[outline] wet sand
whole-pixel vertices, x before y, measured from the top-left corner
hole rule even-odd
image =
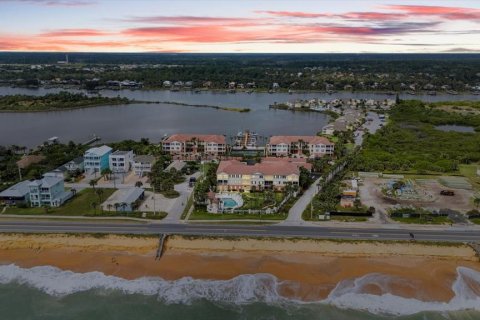
[[[342,280],[353,279],[374,273],[389,276],[385,277],[379,276],[362,287],[362,292],[377,294],[389,292],[396,295],[428,301],[448,301],[454,296],[451,287],[457,275],[456,267],[463,266],[480,271],[480,264],[473,251],[467,246],[431,246],[407,243],[392,243],[312,241],[202,239],[188,238],[176,236],[168,240],[164,255],[159,261],[155,260],[158,238],[112,236],[100,237],[53,235],[0,235],[0,264],[15,264],[22,267],[49,265],[76,272],[100,271],[106,274],[131,279],[147,276],[158,276],[172,281],[186,276],[202,279],[230,279],[241,274],[269,273],[281,280],[280,291],[282,295],[308,301],[324,299]]]

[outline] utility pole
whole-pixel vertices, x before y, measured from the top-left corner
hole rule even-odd
[[[152,184],[153,190],[153,213],[155,217],[156,214],[156,209],[155,194],[155,186],[156,185]]]
[[[19,179],[22,180],[21,168],[18,166]]]
[[[310,210],[311,216],[310,214],[310,219],[313,220],[313,200],[314,200],[312,197],[312,201],[310,203]]]

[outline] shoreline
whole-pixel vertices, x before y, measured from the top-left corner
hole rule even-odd
[[[360,278],[366,275],[386,275],[389,279],[389,293],[404,297],[420,299],[426,301],[448,301],[454,296],[452,285],[457,277],[457,267],[467,267],[480,272],[480,262],[473,249],[466,245],[457,244],[453,245],[400,242],[338,241],[294,239],[267,239],[171,236],[166,242],[164,254],[160,260],[155,260],[159,237],[144,236],[80,235],[50,234],[0,234],[0,264],[14,264],[24,268],[47,265],[79,273],[96,271],[130,280],[146,277],[159,277],[171,282],[186,277],[210,280],[228,280],[244,274],[269,274],[278,278],[280,295],[305,301],[318,301],[324,299],[341,282]],[[363,289],[370,294],[383,294],[385,289],[379,284],[370,283]]]
[[[330,93],[324,90],[297,89],[292,92],[292,94],[299,93],[310,93],[334,95],[336,93],[349,93],[353,94],[357,93],[378,94],[388,95],[393,97],[397,94],[404,94],[415,97],[416,96],[433,96],[428,94],[429,91],[419,91],[414,96],[404,91],[398,92],[393,90],[394,94],[388,94],[388,90],[384,91],[365,90],[336,90]],[[77,86],[57,86],[53,85],[33,87],[23,86],[0,85],[0,87],[11,88],[30,89],[34,90],[39,89],[54,89],[77,90],[86,91],[88,90]],[[97,89],[100,91],[104,90],[117,91],[127,90],[132,91],[172,91],[170,88],[151,86],[144,86],[140,88],[128,88],[128,87],[120,89],[114,88],[106,88]],[[208,89],[200,88],[184,88],[176,90],[172,92],[190,92],[195,93],[195,90],[199,90],[199,94],[206,92],[217,93],[225,93],[234,94],[227,89],[221,88],[212,88]],[[236,89],[235,93],[245,93],[250,94],[249,90],[254,90],[250,93],[254,93],[277,94],[275,93],[289,94],[289,89],[281,89],[271,93],[269,88],[258,88],[256,89]],[[436,96],[479,95],[472,91],[457,91],[458,94],[450,94],[446,92],[437,92]]]

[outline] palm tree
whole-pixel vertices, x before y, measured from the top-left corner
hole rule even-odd
[[[126,212],[127,203],[121,203],[120,207],[121,206],[122,207],[122,211],[125,212]]]
[[[105,180],[110,180],[112,172],[109,168],[105,168],[107,169],[103,169],[101,172],[101,173],[104,177]]]
[[[110,203],[108,203],[107,206],[108,211],[112,211],[113,205]]]
[[[99,200],[101,203],[102,201],[102,197],[104,193],[104,190],[100,188],[101,189],[97,189],[96,192],[97,196],[98,194]]]
[[[94,210],[94,214],[96,215],[97,202],[96,204],[96,202],[92,202],[91,205],[91,206]]]
[[[89,184],[95,191],[95,186],[97,185],[97,181],[94,179],[92,180],[90,180]]]
[[[115,211],[118,212],[118,208],[120,207],[120,204],[118,203],[114,203]]]

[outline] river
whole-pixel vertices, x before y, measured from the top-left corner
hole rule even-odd
[[[251,112],[246,113],[164,104],[134,104],[115,106],[107,106],[75,110],[34,113],[0,113],[0,145],[18,145],[33,147],[42,143],[52,136],[58,136],[62,142],[74,141],[79,142],[85,141],[95,134],[101,137],[103,142],[108,142],[129,139],[149,138],[153,142],[159,141],[165,134],[180,133],[195,133],[235,135],[238,131],[248,129],[258,132],[261,136],[280,135],[305,135],[314,134],[322,129],[329,119],[327,115],[320,113],[306,113],[277,110],[271,110],[267,107],[274,102],[283,102],[298,99],[318,98],[329,100],[337,98],[346,99],[354,98],[358,99],[362,98],[379,100],[393,97],[378,93],[355,93],[341,92],[330,95],[325,93],[277,93],[273,94],[263,93],[242,93],[208,92],[196,93],[188,91],[173,92],[165,90],[102,90],[100,94],[110,97],[120,96],[143,101],[164,101],[232,107],[250,108]],[[43,95],[66,90],[59,88],[43,88],[35,89],[0,87],[0,95],[24,94],[29,95]],[[479,96],[468,95],[438,96],[419,95],[414,97],[407,95],[400,97],[407,99],[415,98],[427,101],[458,100],[478,100]],[[81,92],[78,90],[67,90],[71,92]]]

